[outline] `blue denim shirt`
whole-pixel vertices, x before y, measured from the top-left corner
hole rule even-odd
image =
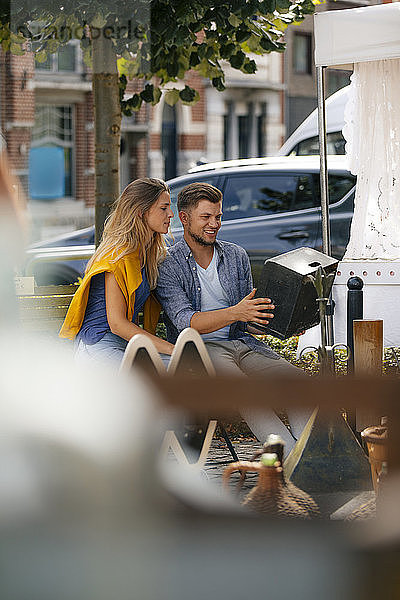
[[[182,238],[173,246],[169,248],[167,256],[160,266],[156,294],[164,309],[168,341],[174,344],[178,335],[183,329],[190,327],[191,318],[194,314],[201,311],[201,288],[197,273],[196,262],[186,241]],[[232,243],[218,240],[215,245],[217,252],[217,269],[221,285],[227,295],[231,306],[235,305],[251,292],[253,285],[249,257],[244,249]],[[246,332],[246,324],[242,322],[235,322],[230,326],[229,339],[243,341],[250,349],[272,358],[280,358],[269,347]]]

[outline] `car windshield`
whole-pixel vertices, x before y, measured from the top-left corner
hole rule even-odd
[[[303,140],[296,145],[290,154],[291,155],[303,156],[312,155],[319,155],[319,136],[315,136],[310,138]],[[341,132],[332,132],[327,134],[327,155],[345,155],[345,144],[346,142]]]

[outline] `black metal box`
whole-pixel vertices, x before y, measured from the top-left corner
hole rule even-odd
[[[308,329],[318,324],[320,320],[318,310],[317,293],[312,281],[307,275],[316,275],[319,265],[323,268],[326,274],[335,273],[338,265],[337,260],[311,248],[302,247],[265,261],[261,274],[257,290],[256,297],[269,297],[275,306],[273,319],[265,326],[255,325],[265,333],[272,335],[281,339],[285,339]],[[331,283],[328,294],[333,282],[331,277]]]

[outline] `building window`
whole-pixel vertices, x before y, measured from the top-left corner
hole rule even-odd
[[[295,73],[302,74],[312,74],[312,39],[311,34],[305,34],[295,33],[293,40],[293,69]]]
[[[228,115],[225,114],[223,117],[223,124],[224,128],[223,132],[224,152],[224,160],[228,160],[230,158],[229,155],[228,131],[228,127],[229,123],[228,119]]]
[[[227,114],[223,116],[224,132],[224,159],[228,160],[240,158],[245,158],[261,156],[265,156],[266,152],[266,136],[267,104],[264,102],[237,103],[234,101],[227,102]]]
[[[249,138],[250,134],[249,119],[248,115],[239,115],[238,118],[238,131],[239,139],[238,137],[239,147],[239,158],[248,158],[249,154],[249,145],[250,141]]]
[[[35,60],[35,67],[37,71],[58,72],[80,72],[82,69],[80,59],[79,46],[79,42],[75,41],[72,41],[63,46],[60,46],[57,52],[53,54],[49,54],[45,62],[40,63]]]
[[[266,134],[265,136],[266,129],[266,125],[267,105],[263,102],[260,107],[261,113],[257,117],[257,146],[258,156],[262,157],[266,155]]]
[[[32,133],[32,141],[31,145],[32,149],[39,148],[55,148],[62,149],[64,158],[63,179],[64,197],[73,197],[73,146],[74,138],[73,107],[69,105],[37,105],[35,113],[35,122]],[[60,197],[50,195],[47,197]]]

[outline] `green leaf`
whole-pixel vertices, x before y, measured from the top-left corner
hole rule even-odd
[[[221,92],[225,90],[226,89],[222,79],[222,77],[216,77],[212,79],[212,84],[217,90]]]
[[[140,0],[134,2],[115,0],[107,6],[100,0],[62,0],[62,11],[42,11],[46,3],[41,0],[29,3],[29,17],[20,0],[15,0],[16,14],[14,21],[19,23],[32,33],[33,23],[41,23],[37,32],[45,35],[37,52],[36,60],[43,63],[57,49],[52,34],[55,30],[74,30],[87,24],[100,29],[107,24],[116,31],[131,19],[131,37],[126,31],[115,38],[113,48],[118,58],[119,73],[128,79],[137,78],[146,80],[149,86],[156,77],[160,87],[172,81],[183,80],[188,69],[195,69],[197,73],[211,81],[216,90],[224,89],[223,63],[219,64],[220,59],[228,61],[232,67],[248,74],[255,73],[255,63],[251,59],[251,53],[281,52],[284,48],[282,34],[289,24],[296,23],[315,10],[315,4],[320,0],[221,0],[217,2],[209,0]],[[127,113],[138,108],[144,100],[156,103],[160,98],[160,88],[147,86],[142,91],[142,99],[138,93],[129,105],[124,103],[124,88],[120,86],[121,106]],[[172,105],[179,101],[192,103],[199,95],[188,86],[183,90],[167,90],[166,95]],[[3,20],[3,29],[0,22],[0,41],[3,51],[12,47],[12,52],[22,52],[19,39],[10,38],[9,26]],[[81,44],[85,65],[92,66],[91,45],[89,37],[82,37]],[[148,6],[151,11],[151,20],[146,12]]]
[[[230,57],[229,61],[230,63],[233,68],[240,69],[245,59],[245,54],[241,51],[240,51]]]
[[[189,61],[188,57],[183,54],[179,57],[178,61],[179,69],[178,73],[178,77],[183,79],[186,73],[189,69],[190,68]]]
[[[277,18],[274,20],[274,24],[277,31],[283,32],[286,30],[288,25],[284,21],[282,18]]]
[[[236,31],[236,39],[239,44],[240,44],[246,41],[251,36],[251,32],[246,28],[241,28]]]
[[[35,56],[35,60],[39,63],[44,63],[47,59],[47,52],[44,50],[41,51],[36,53]]]
[[[259,52],[260,50],[260,36],[259,36],[253,34],[247,41],[247,45],[250,51],[253,52]]]
[[[179,68],[179,64],[177,60],[171,60],[171,61],[167,63],[166,68],[168,75],[172,78],[176,78],[178,74]]]
[[[273,51],[277,49],[277,43],[270,38],[268,37],[262,37],[260,41],[260,45],[262,49],[268,52],[269,52]]]
[[[240,25],[241,21],[236,15],[232,13],[228,18],[228,21],[232,27],[236,28],[237,27]]]
[[[150,103],[154,106],[159,103],[160,100],[162,95],[161,89],[159,87],[155,87],[153,91],[153,101]]]
[[[229,59],[233,53],[235,49],[235,45],[232,43],[227,43],[229,44],[222,45],[220,51],[220,56],[224,59]]]
[[[205,54],[205,58],[210,59],[214,56],[214,49],[210,46],[208,46],[206,51]]]
[[[203,77],[210,79],[216,77],[220,77],[222,74],[222,69],[218,65],[214,64],[207,60],[203,60],[198,66],[195,70]]]
[[[107,21],[107,19],[99,13],[97,13],[92,19],[90,22],[90,25],[94,26],[92,27],[102,28],[106,25]]]
[[[201,59],[205,58],[206,54],[207,46],[206,44],[200,44],[198,47],[197,51],[198,55],[200,58]]]
[[[128,61],[133,59],[131,52],[126,49],[124,49],[121,55],[121,57]]]
[[[135,111],[139,110],[142,104],[142,98],[138,95],[140,94],[135,93],[133,96],[126,101],[126,106],[130,109]]]
[[[167,90],[165,94],[165,102],[170,106],[174,106],[179,100],[179,90],[174,88],[173,89]]]
[[[260,12],[264,14],[273,13],[276,7],[276,0],[263,0],[261,3],[260,8]]]
[[[60,45],[58,41],[56,40],[48,40],[46,46],[46,50],[47,52],[52,54],[56,52],[58,49]]]
[[[198,102],[200,98],[200,97],[199,93],[195,90],[193,90],[194,92],[194,94],[191,100],[186,101],[181,99],[182,104],[187,105],[192,105]]]
[[[154,100],[154,88],[153,84],[146,84],[144,90],[140,91],[140,96],[144,102],[149,103],[153,102]]]
[[[282,9],[283,10],[288,10],[292,4],[292,1],[290,0],[276,0],[276,9],[278,10]]]
[[[11,43],[10,46],[10,51],[13,55],[17,55],[21,56],[25,54],[25,52],[21,45],[16,43]]]
[[[12,32],[10,33],[9,34],[12,43],[20,44],[24,42],[25,40],[24,35],[23,37],[22,33],[18,33],[18,35]]]
[[[187,85],[185,85],[184,89],[179,92],[179,96],[181,100],[187,103],[192,103],[194,100],[196,95],[196,91],[194,89]]]
[[[253,60],[246,60],[241,69],[244,73],[250,74],[254,74],[257,70],[257,66],[255,61]]]
[[[189,63],[190,67],[194,67],[200,64],[200,59],[197,52],[196,51],[192,51],[190,55]]]

